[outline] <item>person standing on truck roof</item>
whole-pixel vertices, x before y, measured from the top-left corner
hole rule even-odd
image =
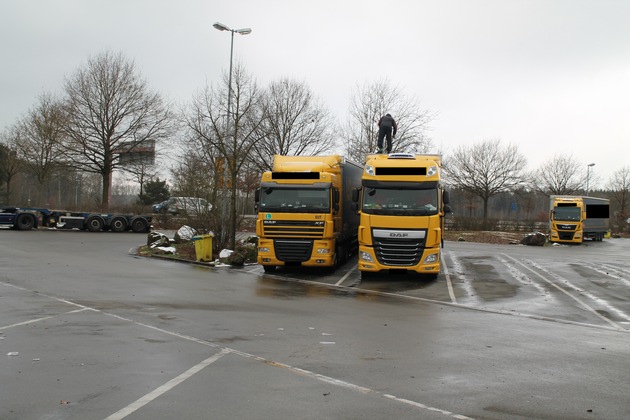
[[[378,137],[378,153],[383,153],[383,141],[386,137],[387,145],[387,149],[386,147],[387,154],[391,153],[392,147],[392,137],[396,138],[395,137],[397,132],[397,124],[391,114],[387,113],[386,115],[381,117],[378,123],[379,130]]]

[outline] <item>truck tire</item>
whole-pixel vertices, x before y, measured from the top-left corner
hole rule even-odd
[[[264,272],[268,273],[275,272],[276,268],[276,266],[268,265],[263,265],[263,268]]]
[[[87,229],[91,232],[95,232],[102,231],[105,225],[104,220],[99,216],[90,216],[87,220],[86,225]]]
[[[148,232],[149,228],[149,224],[147,220],[143,217],[136,217],[132,219],[131,224],[131,228],[134,233],[141,233]]]
[[[34,215],[28,214],[19,214],[16,219],[15,226],[17,230],[30,230],[35,227],[35,219]]]
[[[114,217],[111,221],[110,226],[110,230],[113,232],[123,232],[127,230],[127,220],[123,217]]]

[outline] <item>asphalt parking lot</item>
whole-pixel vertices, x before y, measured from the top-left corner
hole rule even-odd
[[[437,418],[521,419],[525,418],[622,419],[630,417],[630,380],[627,374],[630,363],[630,240],[611,240],[574,247],[529,247],[447,242],[443,256],[446,267],[435,282],[413,276],[382,276],[362,282],[353,261],[333,272],[287,269],[268,275],[257,264],[241,268],[208,268],[174,262],[134,257],[132,248],[145,242],[145,234],[1,230],[0,239],[0,419],[185,419],[282,418]]]

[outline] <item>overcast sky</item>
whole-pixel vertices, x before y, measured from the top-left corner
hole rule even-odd
[[[234,59],[241,61],[262,85],[285,76],[305,82],[340,121],[345,121],[350,94],[357,85],[384,80],[418,100],[422,108],[439,113],[429,134],[436,149],[447,155],[461,145],[470,145],[491,138],[518,145],[533,170],[556,154],[571,154],[584,165],[595,163],[592,174],[600,178],[603,187],[612,173],[630,163],[630,0],[273,0],[0,0],[0,130],[9,126],[32,107],[41,92],[61,93],[64,79],[86,63],[88,58],[106,51],[120,52],[133,61],[152,89],[179,103],[187,102],[196,90],[208,83],[218,83],[229,67],[230,35],[211,27],[218,21],[234,29],[250,27],[252,34],[234,37]]]

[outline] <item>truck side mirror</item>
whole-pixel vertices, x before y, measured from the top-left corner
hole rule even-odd
[[[444,207],[444,213],[452,213],[452,209],[450,205],[451,204],[445,204]]]
[[[443,200],[444,204],[450,204],[450,195],[449,191],[443,191]]]
[[[352,190],[352,200],[354,203],[358,203],[359,199],[359,196],[360,188],[356,188]],[[357,208],[358,210],[358,205]]]
[[[354,200],[351,204],[351,209],[356,213],[358,212],[359,208],[358,203],[355,201]]]
[[[334,188],[336,189],[333,189],[333,207],[334,211],[338,211],[339,209],[340,194],[338,189]]]
[[[257,211],[258,211],[259,207],[260,195],[260,188],[258,188],[255,190],[254,203],[254,210]]]

